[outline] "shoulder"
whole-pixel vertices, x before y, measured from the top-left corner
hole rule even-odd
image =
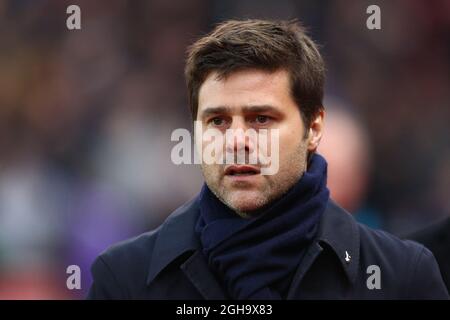
[[[92,264],[91,269],[93,283],[87,298],[122,299],[131,297],[145,289],[149,277],[169,263],[176,257],[178,253],[183,251],[184,247],[192,243],[192,225],[195,220],[195,214],[188,213],[195,211],[194,201],[190,201],[171,213],[168,217],[158,228],[127,240],[114,244],[101,253]]]
[[[414,241],[408,240],[403,240],[387,232],[379,230],[375,230],[358,223],[358,227],[360,236],[360,249],[361,265],[367,266],[374,265],[378,266],[387,286],[392,286],[389,282],[394,283],[401,297],[414,299],[441,298],[448,299],[448,293],[444,285],[440,271],[434,256],[426,247]]]
[[[405,263],[410,259],[418,256],[424,250],[423,246],[415,242],[401,239],[385,231],[373,229],[356,221],[352,215],[330,199],[325,213],[322,225],[321,236],[329,240],[334,247],[342,250],[343,246],[350,251],[361,253],[361,259],[368,260],[381,260],[387,263],[391,262],[397,265]]]
[[[441,298],[448,299],[448,294],[443,282],[441,274],[435,258],[431,252],[421,244],[408,240],[403,240],[387,232],[380,230],[375,230],[357,222],[353,216],[330,199],[323,220],[321,230],[321,237],[333,248],[340,258],[341,262],[352,281],[358,279],[358,286],[363,290],[368,287],[366,281],[371,274],[375,274],[373,270],[381,275],[381,290],[368,290],[372,298],[385,298],[390,297],[399,299],[412,299]],[[351,260],[344,259],[349,251]]]
[[[373,257],[385,257],[385,261],[402,261],[406,263],[411,259],[417,259],[419,255],[427,249],[422,245],[413,241],[407,240],[403,240],[394,235],[382,230],[373,229],[365,225],[358,223],[358,226],[360,237],[361,250],[371,254]]]
[[[124,266],[128,271],[130,267],[135,268],[137,266],[141,266],[145,263],[148,264],[150,259],[151,254],[161,226],[159,228],[115,244],[109,247],[100,254],[98,258],[102,259],[107,265],[114,265],[117,270]]]
[[[136,291],[136,287],[143,285],[148,271],[154,245],[160,228],[154,230],[115,244],[106,249],[96,258],[91,267],[91,271],[93,283],[87,298],[94,299],[122,299],[131,297],[131,292]]]

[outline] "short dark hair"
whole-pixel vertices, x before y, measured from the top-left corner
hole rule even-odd
[[[303,121],[308,128],[319,111],[323,109],[322,101],[325,76],[325,65],[317,47],[297,20],[283,21],[274,21],[251,19],[247,20],[230,20],[219,24],[208,34],[198,40],[188,48],[188,52],[185,71],[189,103],[193,120],[197,118],[199,90],[202,84],[211,72],[217,72],[220,79],[235,71],[250,68],[255,68],[270,71],[284,69],[289,73],[291,86],[291,93],[300,110]]]

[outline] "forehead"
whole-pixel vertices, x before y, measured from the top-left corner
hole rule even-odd
[[[205,107],[215,107],[219,106],[238,107],[249,105],[266,105],[281,106],[290,103],[294,103],[290,94],[289,75],[287,71],[283,70],[279,70],[271,72],[255,69],[247,69],[234,72],[223,78],[218,78],[218,72],[211,72],[203,83],[199,91],[199,114]]]

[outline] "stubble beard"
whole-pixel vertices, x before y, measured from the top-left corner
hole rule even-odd
[[[202,165],[202,172],[206,183],[213,194],[223,203],[236,213],[243,218],[249,218],[254,216],[261,212],[271,204],[285,195],[299,180],[307,169],[307,152],[306,141],[302,139],[296,150],[287,156],[284,160],[280,158],[280,167],[277,174],[263,177],[265,181],[260,191],[260,189],[249,192],[244,190],[229,190],[225,187],[223,179],[225,178],[222,174],[223,170],[217,165]]]

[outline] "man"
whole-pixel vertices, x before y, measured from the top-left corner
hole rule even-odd
[[[434,256],[422,246],[410,241],[402,241],[384,232],[371,230],[355,222],[353,218],[330,199],[326,183],[327,165],[324,158],[315,153],[322,135],[324,112],[322,104],[324,80],[324,63],[315,45],[297,22],[246,20],[224,22],[190,47],[185,71],[192,117],[204,128],[221,133],[231,130],[235,135],[223,142],[216,153],[245,153],[246,158],[256,150],[257,154],[265,150],[251,138],[240,133],[250,129],[259,133],[265,130],[278,137],[279,150],[270,148],[272,161],[279,161],[276,174],[261,174],[268,164],[261,161],[252,164],[212,162],[203,162],[201,166],[206,183],[197,197],[177,210],[157,229],[109,248],[97,258],[92,267],[93,281],[88,297],[94,299],[364,299],[448,299]],[[197,135],[201,151],[208,145],[209,140]]]

